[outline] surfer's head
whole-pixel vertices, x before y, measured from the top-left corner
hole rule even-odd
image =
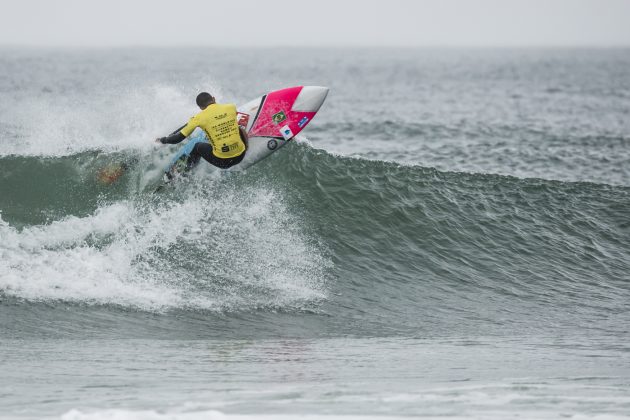
[[[197,95],[196,101],[197,105],[202,109],[204,109],[208,106],[215,103],[215,98],[210,94],[206,92],[202,92]]]

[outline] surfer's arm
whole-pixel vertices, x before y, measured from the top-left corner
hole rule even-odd
[[[160,143],[165,144],[175,144],[179,143],[184,140],[186,136],[180,132],[176,132],[166,137],[164,137],[157,139]]]
[[[188,123],[179,128],[168,136],[156,139],[157,142],[164,144],[177,144],[184,140],[188,136],[193,132],[195,128],[199,125],[196,116],[193,116]]]

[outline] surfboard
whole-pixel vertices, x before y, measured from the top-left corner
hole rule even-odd
[[[274,91],[252,100],[238,107],[237,122],[248,134],[248,148],[244,159],[238,164],[228,169],[228,171],[237,171],[245,169],[261,161],[283,147],[302,131],[312,120],[319,110],[327,96],[329,89],[321,86],[297,86]],[[196,129],[187,142],[173,157],[165,171],[168,175],[185,172],[190,169],[188,158],[195,144],[199,142],[208,140],[203,130]]]

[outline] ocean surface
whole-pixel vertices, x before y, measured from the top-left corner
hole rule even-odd
[[[630,419],[630,49],[239,49],[3,49],[0,57],[0,419],[126,420],[435,418],[440,419]],[[243,103],[268,91],[300,84],[329,86],[331,91],[322,109],[299,139],[243,173],[222,174],[205,165],[162,195],[150,193],[176,146],[157,146],[152,139],[170,133],[195,113],[195,94],[206,89],[225,102]],[[97,181],[101,168],[130,160],[136,163],[112,186]]]

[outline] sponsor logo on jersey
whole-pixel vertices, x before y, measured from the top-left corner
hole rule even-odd
[[[274,150],[277,148],[278,144],[277,140],[273,139],[272,139],[268,141],[267,146],[269,150]]]

